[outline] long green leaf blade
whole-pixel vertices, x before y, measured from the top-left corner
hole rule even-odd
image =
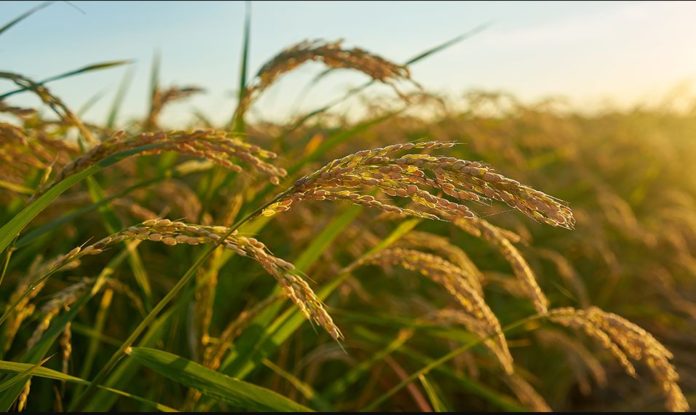
[[[36,83],[38,85],[43,85],[47,83],[94,71],[111,68],[131,63],[133,61],[127,60],[118,60],[114,61],[107,61],[89,65],[54,76],[42,80]],[[0,95],[0,101],[14,95],[28,90],[31,88],[23,87]]]
[[[34,364],[5,361],[0,361],[0,371],[20,374],[25,373],[29,373],[34,376],[50,379],[69,382],[84,385],[89,384],[89,381],[48,368],[43,367],[39,365]],[[160,411],[167,412],[178,412],[177,410],[168,406],[158,403],[149,400],[120,390],[99,385],[99,388],[111,394],[114,394],[130,398],[146,404]]]
[[[205,395],[222,400],[242,409],[261,411],[309,411],[311,410],[273,391],[221,374],[192,361],[165,351],[143,347],[136,347],[128,350],[127,354],[137,361],[164,376],[181,384],[198,389]]]
[[[7,23],[0,28],[0,35],[9,29],[23,20],[27,18],[36,12],[52,4],[54,1],[47,1],[36,6]]]

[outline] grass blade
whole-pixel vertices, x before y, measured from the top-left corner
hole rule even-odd
[[[454,358],[460,354],[483,342],[487,338],[481,338],[471,341],[439,358],[430,362],[404,379],[398,384],[382,395],[364,408],[361,410],[368,411],[373,411],[381,404],[386,401],[397,392],[422,375],[426,374]],[[504,333],[523,325],[531,321],[543,318],[545,316],[536,314],[529,317],[522,319],[510,324],[502,329],[503,334]]]
[[[0,36],[6,31],[23,20],[27,18],[36,12],[52,4],[54,1],[47,1],[36,6],[7,23],[0,28]]]
[[[84,385],[90,383],[86,380],[34,364],[12,362],[10,361],[0,361],[0,371],[12,373],[30,373],[34,376],[43,378],[69,382]],[[175,409],[167,406],[120,390],[99,385],[99,388],[110,393],[130,398],[145,404],[160,411],[167,412],[179,412]]]
[[[106,123],[106,129],[113,129],[116,123],[117,117],[124,99],[127,91],[132,81],[133,75],[133,70],[129,69],[125,74],[120,84],[111,107]]]
[[[115,61],[107,61],[89,65],[54,76],[47,78],[36,83],[36,85],[43,85],[50,82],[63,79],[82,74],[95,71],[119,66],[131,63],[133,61],[127,60],[119,60]],[[29,90],[30,88],[23,87],[0,95],[0,101],[14,95]]]
[[[155,96],[159,88],[160,80],[160,72],[161,56],[159,51],[155,51],[153,55],[153,59],[152,63],[150,81],[150,87],[149,104],[148,111],[150,111],[154,104]]]
[[[49,360],[52,356],[50,356],[40,361],[14,376],[0,383],[0,392],[2,392],[13,386],[20,385],[24,385],[24,384],[36,370],[38,368],[42,366],[45,362]]]
[[[453,382],[465,390],[473,393],[489,402],[504,411],[523,412],[527,409],[519,405],[516,400],[472,379],[470,379],[444,365],[435,366],[433,370],[448,377]],[[399,353],[413,360],[425,365],[432,363],[433,359],[411,348],[407,345],[402,345],[398,350]],[[377,343],[384,343],[384,340],[380,334],[371,331],[361,326],[355,333],[366,340]]]
[[[449,412],[442,399],[432,383],[429,381],[425,375],[421,375],[418,377],[422,385],[435,412]]]
[[[155,349],[143,347],[136,347],[128,350],[127,355],[160,374],[183,385],[198,389],[205,395],[224,401],[238,408],[261,411],[309,411],[311,410],[275,392],[225,375],[211,370],[197,363],[171,353]]]
[[[76,111],[76,115],[81,118],[83,117],[85,113],[89,111],[104,95],[104,91],[103,90],[96,93],[90,98]]]
[[[286,380],[308,400],[314,404],[320,411],[332,411],[331,407],[311,386],[287,371],[277,365],[268,359],[263,359],[262,364]]]
[[[248,70],[248,59],[250,43],[250,33],[251,11],[251,2],[247,1],[245,3],[245,13],[242,54],[240,65],[240,77],[238,85],[239,89],[238,94],[238,106],[241,102],[244,95],[247,84]],[[234,131],[240,133],[244,133],[245,127],[243,116],[239,117],[235,117],[232,121],[232,126]]]
[[[351,368],[347,373],[332,384],[325,393],[328,397],[336,397],[341,395],[353,384],[359,380],[362,376],[366,374],[373,365],[404,345],[413,335],[413,331],[407,330],[402,330],[396,338],[388,344],[385,348],[374,354],[368,359],[361,362],[357,365]]]
[[[133,360],[127,359],[115,369],[104,383],[108,387],[126,388],[129,383],[136,374],[140,366]],[[144,335],[139,344],[143,346],[152,346],[162,338],[164,331],[172,317],[180,309],[175,306],[166,311],[152,324]],[[103,390],[96,392],[93,397],[89,400],[84,409],[85,412],[103,412],[111,410],[112,406],[116,403],[117,397]],[[74,407],[80,395],[79,393],[75,395],[70,407]],[[188,294],[181,297],[190,298],[193,294],[193,289],[186,293]],[[114,345],[118,348],[121,343],[119,342]],[[88,381],[87,385],[92,384]]]

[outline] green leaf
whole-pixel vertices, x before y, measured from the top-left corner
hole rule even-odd
[[[52,356],[50,356],[40,361],[14,376],[0,383],[0,392],[2,392],[13,386],[20,385],[24,385],[26,382],[36,370],[38,368],[42,366],[45,362],[49,360]]]
[[[343,395],[347,389],[369,371],[377,362],[382,360],[396,350],[400,348],[412,337],[412,333],[404,331],[387,345],[385,348],[374,354],[368,359],[361,362],[349,370],[329,387],[325,393],[329,398]]]
[[[248,0],[245,4],[245,14],[243,38],[242,56],[240,66],[240,73],[238,97],[238,105],[240,104],[243,98],[247,84],[248,70],[248,59],[250,43],[250,33],[251,11],[251,4]],[[244,133],[245,127],[243,116],[241,116],[232,120],[232,126],[234,131],[240,133]]]
[[[422,374],[418,377],[426,393],[435,412],[449,412],[442,399],[432,383],[429,381],[425,375]]]
[[[136,347],[126,351],[129,356],[160,374],[183,385],[198,389],[205,395],[222,400],[238,408],[260,411],[309,411],[311,410],[273,391],[216,372],[185,358],[160,350],[142,347]]]
[[[126,93],[132,81],[133,75],[133,71],[131,67],[125,74],[120,84],[111,107],[106,123],[106,129],[113,129],[116,123],[119,111],[123,102]]]
[[[127,60],[119,60],[115,61],[107,61],[89,65],[54,76],[47,78],[36,83],[36,85],[43,85],[50,82],[90,72],[119,66],[131,63],[133,61]],[[23,87],[0,95],[0,101],[11,96],[25,91],[31,88]]]
[[[422,60],[430,56],[466,39],[482,31],[488,27],[491,23],[486,23],[481,25],[480,25],[469,31],[429,49],[409,59],[405,64],[407,66]]]
[[[126,359],[113,371],[104,383],[106,386],[124,388],[137,373],[140,366],[134,360]],[[171,318],[179,308],[175,306],[167,310],[157,319],[151,325],[139,343],[141,346],[150,346],[159,341],[164,333],[164,329]],[[84,407],[84,412],[103,412],[111,410],[112,406],[116,403],[117,397],[103,390],[96,392]],[[80,395],[76,393],[73,400],[70,405],[70,408],[74,408]],[[182,298],[186,297],[190,300],[193,296],[193,290],[189,290]],[[118,347],[122,344],[120,341],[114,346]],[[179,304],[185,304],[184,301]]]
[[[36,6],[7,23],[0,28],[0,35],[12,27],[33,14],[34,13],[52,4],[54,1],[48,1],[40,4]]]
[[[479,338],[463,345],[457,348],[437,359],[431,361],[420,369],[414,372],[388,391],[382,394],[375,400],[362,409],[368,411],[373,411],[380,405],[386,401],[396,393],[421,375],[426,374],[451,360],[462,353],[481,343],[488,338],[492,337],[492,334],[484,338]],[[540,314],[536,314],[516,321],[503,327],[502,332],[505,333],[522,326],[530,321],[541,319],[545,316]]]
[[[150,81],[150,93],[149,100],[150,98],[149,106],[148,110],[150,110],[154,103],[154,98],[159,88],[160,80],[160,67],[161,57],[159,51],[155,51],[153,55],[153,59],[152,63]]]
[[[75,383],[82,385],[86,385],[90,383],[86,380],[34,364],[12,362],[0,360],[0,371],[19,374],[26,373],[30,373],[34,376],[50,379]],[[120,390],[99,385],[99,388],[110,393],[130,398],[146,404],[158,410],[166,412],[179,412],[175,409],[149,400]]]
[[[295,267],[302,272],[307,272],[312,264],[313,265],[332,243],[357,217],[362,211],[362,206],[353,205],[344,211],[341,215],[333,220],[324,228],[320,234],[313,238],[311,243],[302,253],[294,263]]]
[[[332,411],[331,406],[308,384],[280,367],[268,359],[263,359],[262,363],[267,367],[280,376],[285,379],[309,401],[313,403],[318,410],[325,411]]]
[[[76,114],[78,117],[82,118],[86,112],[87,112],[104,96],[105,92],[103,89],[95,94],[85,102],[82,106],[77,109]]]
[[[502,410],[516,412],[525,411],[526,409],[518,404],[514,399],[497,391],[492,388],[480,383],[474,379],[470,379],[462,374],[455,371],[445,365],[439,365],[432,369],[446,376],[459,387],[466,391],[473,393],[489,402]],[[433,362],[433,359],[415,350],[408,347],[408,345],[402,345],[397,351],[403,355],[423,364],[429,364]],[[385,340],[380,332],[373,332],[362,327],[354,332],[358,336],[375,343],[384,343]]]
[[[28,245],[36,239],[45,234],[56,229],[64,224],[72,221],[79,217],[96,209],[113,200],[127,195],[134,191],[173,177],[179,177],[174,168],[166,171],[161,175],[141,181],[119,192],[113,194],[100,200],[99,202],[90,204],[71,211],[29,231],[17,240],[15,247],[18,249]]]
[[[111,301],[111,299],[114,291],[104,290],[99,308],[95,317],[94,325],[88,329],[90,333],[85,333],[89,338],[86,354],[82,364],[82,368],[79,375],[84,378],[89,377],[94,361],[97,355],[100,341],[103,341],[103,331]],[[77,332],[75,323],[72,328],[73,332]]]

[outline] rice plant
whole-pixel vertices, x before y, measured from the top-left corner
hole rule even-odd
[[[660,110],[608,113],[592,116],[565,113],[552,106],[529,106],[503,94],[471,92],[455,103],[421,90],[409,67],[462,39],[436,45],[403,65],[364,49],[321,39],[299,42],[273,56],[246,82],[247,29],[240,91],[228,125],[213,126],[200,117],[186,129],[171,130],[159,119],[169,103],[206,92],[195,86],[162,86],[154,75],[149,110],[139,119],[116,124],[117,106],[104,126],[87,123],[50,90],[50,82],[122,65],[126,62],[97,63],[40,82],[8,70],[0,75],[12,88],[0,95],[0,252],[2,256],[0,338],[0,409],[5,411],[212,410],[342,411],[563,410],[651,410],[688,411],[696,390],[693,329],[696,317],[696,182],[688,170],[696,161],[694,114]],[[369,117],[352,123],[339,119],[326,106],[281,126],[249,118],[249,110],[278,79],[309,61],[364,74],[369,82],[390,85],[392,95],[369,99]],[[12,95],[34,93],[51,112],[13,105]],[[29,16],[30,12],[0,28],[0,34]]]

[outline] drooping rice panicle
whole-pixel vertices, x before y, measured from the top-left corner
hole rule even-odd
[[[63,373],[67,374],[69,369],[69,364],[70,358],[72,354],[72,345],[71,338],[72,340],[71,322],[67,322],[65,327],[59,339],[59,344],[61,351],[62,364],[61,369]]]
[[[20,280],[8,301],[7,306],[16,305],[9,312],[7,319],[4,343],[3,347],[6,352],[9,349],[23,321],[34,314],[36,307],[31,301],[37,297],[42,291],[46,284],[46,280],[37,280],[43,276],[58,269],[64,270],[76,267],[80,263],[73,258],[74,251],[68,256],[63,255],[45,262],[41,256],[35,258],[27,273]]]
[[[409,70],[404,66],[393,63],[381,57],[359,48],[346,49],[342,47],[342,40],[331,42],[317,39],[303,41],[282,51],[264,64],[258,72],[253,80],[245,89],[235,113],[236,118],[243,116],[258,96],[284,74],[309,61],[318,61],[333,69],[350,69],[360,71],[374,80],[393,86],[394,82],[401,80],[410,80]]]
[[[604,311],[596,307],[592,307],[583,310],[566,307],[549,311],[549,316],[551,320],[563,325],[582,328],[589,336],[596,339],[615,356],[630,375],[636,376],[635,370],[629,359],[643,362],[650,370],[663,391],[666,407],[669,411],[678,412],[689,411],[689,406],[678,384],[679,376],[670,361],[673,357],[671,353],[650,334],[640,327],[618,315]]]
[[[87,141],[91,144],[97,143],[98,141],[93,134],[75,114],[66,106],[62,100],[53,94],[42,84],[37,83],[22,75],[8,72],[0,72],[0,78],[8,79],[20,87],[25,88],[32,91],[41,99],[43,103],[49,106],[64,122],[77,128]]]
[[[527,295],[532,301],[535,308],[541,314],[546,313],[548,306],[548,300],[537,283],[536,277],[531,268],[518,250],[505,236],[498,228],[483,219],[478,218],[474,220],[466,220],[462,219],[455,221],[455,224],[461,228],[475,235],[479,236],[496,247],[511,266],[514,274],[520,282],[525,288]],[[477,232],[471,232],[470,228],[474,228]]]
[[[41,318],[34,332],[27,342],[27,349],[31,349],[41,338],[50,325],[53,320],[61,311],[70,307],[79,297],[83,293],[90,287],[93,281],[92,279],[84,278],[78,282],[67,287],[58,293],[50,300],[42,306],[39,310]]]
[[[70,155],[78,154],[78,148],[62,140],[52,138],[43,131],[24,129],[8,123],[0,122],[0,179],[23,185],[32,171],[49,169],[54,165],[62,165],[69,162]]]
[[[340,339],[342,335],[330,316],[326,311],[323,304],[309,286],[294,268],[292,264],[274,256],[263,243],[253,238],[243,236],[235,231],[220,243],[223,246],[242,256],[249,257],[261,265],[268,273],[272,275],[281,286],[286,294],[300,309],[307,317],[322,327],[335,339]],[[103,252],[107,248],[126,240],[146,240],[164,243],[171,246],[179,244],[194,245],[209,243],[217,243],[229,232],[229,228],[222,226],[208,226],[189,224],[163,219],[146,221],[139,225],[132,226],[114,234],[108,236],[88,246],[75,248],[69,253],[54,260],[54,268],[59,268],[66,263],[87,255],[97,255]]]
[[[417,231],[411,231],[405,235],[394,244],[395,247],[401,247],[412,248],[423,250],[430,250],[461,268],[465,273],[471,285],[480,293],[482,293],[481,283],[484,277],[482,273],[465,252],[460,248],[454,245],[446,238],[432,233]]]
[[[193,86],[179,87],[174,86],[164,89],[156,88],[152,96],[152,98],[149,112],[144,122],[143,130],[148,131],[153,131],[159,129],[159,116],[166,105],[178,101],[185,99],[193,95],[200,93],[204,91],[202,88]]]
[[[517,373],[510,373],[503,378],[507,384],[520,401],[533,411],[536,412],[550,412],[552,411],[550,407],[543,397],[533,388],[533,386]]]
[[[52,184],[118,153],[143,147],[138,153],[143,154],[156,154],[169,151],[207,159],[221,166],[236,172],[241,172],[245,170],[233,159],[239,159],[254,169],[268,176],[271,183],[278,184],[280,179],[287,174],[285,170],[269,163],[268,160],[276,158],[276,154],[252,144],[245,143],[223,131],[209,130],[195,130],[193,131],[176,131],[152,133],[143,133],[128,137],[124,131],[118,132],[80,157],[74,160],[58,172]],[[50,183],[42,189],[50,187]]]
[[[559,324],[569,327],[582,330],[586,334],[598,342],[603,347],[609,351],[629,375],[635,377],[636,373],[635,368],[624,351],[617,345],[609,335],[597,327],[590,321],[586,317],[585,312],[569,307],[564,307],[551,310],[548,315],[550,320]]]
[[[513,365],[512,358],[506,343],[501,341],[500,335],[490,338],[491,335],[490,330],[482,321],[473,316],[458,309],[448,309],[437,310],[432,317],[436,322],[443,324],[458,324],[464,326],[468,330],[485,339],[484,344],[496,357],[506,373],[513,373]]]
[[[465,275],[465,271],[453,264],[440,257],[415,250],[400,248],[388,248],[367,257],[355,263],[353,267],[369,264],[373,264],[382,266],[397,265],[409,270],[417,272],[445,288],[477,323],[471,324],[469,328],[482,337],[492,336],[497,344],[496,350],[503,366],[507,372],[512,372],[512,359],[498,319],[486,303],[482,296],[469,282],[470,278]]]
[[[459,202],[480,202],[489,199],[501,200],[536,220],[555,226],[572,228],[574,221],[571,210],[562,202],[496,173],[479,163],[448,157],[437,157],[424,154],[407,154],[396,158],[396,153],[414,150],[434,150],[454,147],[455,143],[431,141],[425,142],[398,144],[376,149],[360,151],[330,162],[320,169],[300,179],[287,191],[265,209],[264,214],[269,216],[288,209],[300,200],[331,200],[342,199],[391,212],[426,218],[452,221],[477,218],[476,214],[468,207]],[[416,207],[409,209],[399,207],[390,199],[382,201],[367,193],[367,189],[375,189],[390,197],[408,198]],[[441,192],[458,200],[452,201],[433,192]],[[446,175],[447,181],[430,177]]]
[[[26,117],[32,116],[36,114],[36,110],[31,108],[25,108],[6,104],[3,100],[0,100],[0,113],[6,113],[14,115],[21,118]]]

